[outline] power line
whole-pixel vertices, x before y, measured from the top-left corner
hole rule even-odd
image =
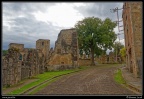
[[[124,26],[119,26],[119,23],[123,21],[124,20],[119,20],[118,10],[122,10],[123,8],[118,9],[118,7],[117,7],[113,9],[110,9],[110,11],[111,13],[115,13],[116,11],[117,15],[117,21],[113,21],[116,22],[117,26],[118,24],[118,30],[119,32],[124,30],[119,30],[121,29],[119,28]]]

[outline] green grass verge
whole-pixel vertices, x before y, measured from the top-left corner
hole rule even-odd
[[[31,88],[38,85],[39,84],[43,82],[56,76],[58,76],[70,73],[78,71],[83,70],[89,67],[86,66],[80,66],[79,68],[75,69],[60,71],[54,71],[46,72],[42,74],[40,74],[34,77],[38,79],[37,81],[29,83],[30,84],[24,85],[24,86],[9,93],[7,94],[10,95],[18,95]]]
[[[42,85],[35,89],[31,92],[28,94],[32,95],[36,93],[41,90],[47,86],[51,83],[59,79],[60,77],[56,78],[55,78],[46,83],[42,84]]]
[[[122,73],[120,69],[118,69],[114,76],[114,80],[118,83],[121,84],[126,84],[126,83],[123,77],[122,78]]]

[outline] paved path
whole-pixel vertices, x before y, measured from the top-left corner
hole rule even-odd
[[[100,65],[102,66],[95,66],[91,67],[88,69],[72,74],[66,75],[61,78],[55,82],[52,83],[40,91],[35,94],[39,95],[132,95],[136,94],[126,88],[125,87],[118,84],[114,81],[114,76],[113,74],[115,70],[121,66],[104,66]]]

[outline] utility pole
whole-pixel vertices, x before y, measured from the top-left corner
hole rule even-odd
[[[119,8],[117,7],[113,9],[110,9],[110,12],[115,13],[116,11],[117,15],[117,21],[114,22],[116,22],[118,26],[118,31],[120,32],[125,30],[120,30],[120,27],[123,27],[123,25],[121,26],[119,26],[119,22],[120,22],[124,21],[122,20],[119,21],[119,19],[118,10],[126,9],[130,8],[128,7],[123,6],[123,8],[117,9]],[[117,50],[116,52],[116,63],[117,61]],[[119,41],[120,43],[120,39],[119,37]],[[118,33],[117,36],[119,35]]]
[[[117,24],[118,25],[118,30],[120,32],[124,30],[120,30],[120,27],[123,27],[123,26],[120,26],[119,22],[122,22],[123,20],[119,20],[118,10],[122,10],[123,8],[118,9],[118,7],[116,7],[115,9],[110,9],[110,11],[111,13],[115,13],[116,12],[117,13],[117,21],[115,21]],[[117,54],[118,52],[117,52],[117,47],[119,47],[116,45],[116,62],[117,62]],[[118,37],[119,38],[119,42],[120,42],[120,38]],[[117,34],[117,36],[120,34]],[[115,43],[116,44],[116,43]]]
[[[118,31],[120,32],[124,30],[120,30],[120,27],[124,27],[122,26],[124,25],[120,26],[120,24],[118,24],[124,20],[121,20],[123,19],[119,20],[118,10],[122,10],[123,8],[118,9],[118,7],[114,8],[116,9],[110,9],[111,14],[112,13],[115,13],[116,11],[117,15],[117,21],[113,21],[116,22],[118,26]]]

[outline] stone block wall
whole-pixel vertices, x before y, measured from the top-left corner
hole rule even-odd
[[[126,55],[126,61],[127,67],[131,73],[133,73],[135,77],[140,77],[140,73],[138,73],[142,70],[140,70],[141,66],[140,68],[141,65],[138,64],[137,61],[142,59],[142,2],[125,2],[123,7],[124,7],[123,13],[122,18],[123,16],[124,32],[125,39]]]
[[[3,58],[2,63],[2,86],[8,86],[16,84],[21,80],[21,62],[19,61],[19,57],[20,53],[16,51],[12,51],[12,50],[8,52],[10,54],[8,54]]]
[[[46,58],[47,60],[50,49],[50,40],[48,39],[40,39],[36,41],[36,49],[41,49],[43,53],[45,58]]]
[[[60,65],[61,64],[72,65],[72,59],[71,61],[72,57],[71,54],[64,54],[62,55],[58,54],[54,54],[54,56],[50,58],[49,65]]]
[[[8,49],[8,53],[4,58],[3,56],[2,63],[2,86],[8,86],[6,87],[13,85],[17,84],[17,83],[26,78],[28,78],[32,77],[36,75],[44,72],[44,56],[41,50],[37,51],[36,49],[24,49],[20,51],[21,50],[16,50],[19,49],[15,47],[11,47]]]
[[[78,64],[79,62],[79,66],[90,66],[92,61],[90,60],[92,59],[79,59]]]
[[[55,47],[53,51],[50,51],[51,54],[50,55],[48,60],[47,61],[48,67],[46,68],[52,68],[51,66],[55,67],[54,68],[58,66],[58,67],[65,66],[63,67],[67,66],[69,69],[69,65],[70,67],[73,66],[75,67],[78,66],[78,47],[77,34],[75,29],[64,29],[66,30],[61,30],[55,43]]]
[[[112,53],[108,54],[110,55],[102,55],[98,58],[96,58],[96,60],[98,63],[105,64],[109,64],[118,63],[122,63],[122,60],[120,56],[117,56],[117,61],[116,63],[116,58],[114,54]]]
[[[63,65],[52,65],[48,66],[47,70],[50,71],[54,71],[65,70],[77,68],[71,65],[67,65],[65,64]]]
[[[12,43],[10,43],[9,46],[9,48],[13,48],[14,47],[19,49],[20,51],[24,49],[24,44]]]
[[[41,73],[48,71],[57,70],[63,70],[70,69],[78,67],[78,61],[79,57],[78,50],[78,45],[77,34],[75,29],[64,29],[66,30],[61,30],[58,36],[58,38],[55,44],[55,46],[54,50],[52,49],[50,49],[50,40],[46,39],[40,39],[36,41],[36,49],[34,48],[24,48],[24,44],[11,43],[9,46],[8,53],[4,58],[3,56],[2,65],[2,75],[3,81],[2,79],[3,86],[8,86],[16,84],[20,81],[26,78],[29,78]]]

